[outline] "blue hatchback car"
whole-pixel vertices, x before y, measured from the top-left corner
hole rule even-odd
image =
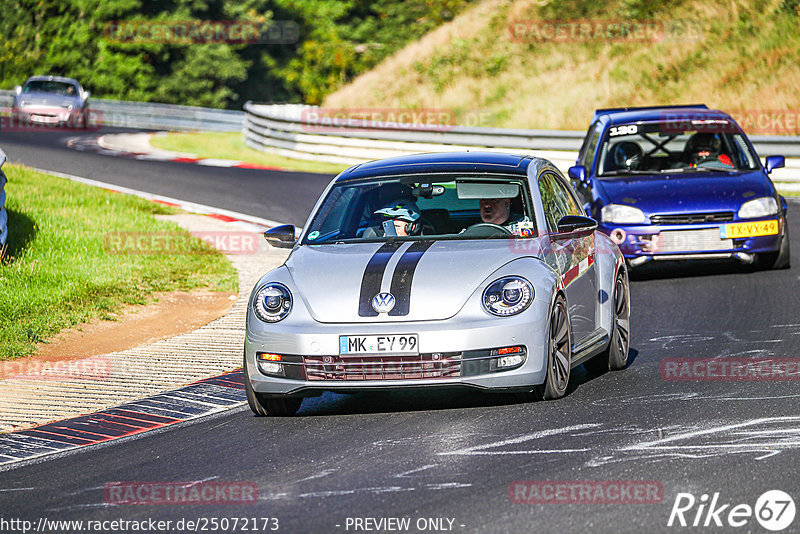
[[[617,243],[629,265],[635,267],[653,260],[684,260],[733,258],[744,263],[755,263],[764,268],[788,268],[790,252],[786,218],[787,204],[768,176],[773,169],[784,166],[784,156],[768,156],[763,166],[747,136],[729,114],[700,105],[638,108],[601,109],[596,111],[575,165],[568,170],[570,180],[589,214],[599,222],[599,229]]]

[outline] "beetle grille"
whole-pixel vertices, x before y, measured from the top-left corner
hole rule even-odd
[[[373,357],[354,358],[348,357],[344,359],[337,356],[304,356],[304,367],[307,381],[330,380],[398,380],[444,378],[453,378],[461,376],[461,353],[442,353],[437,355],[425,354],[417,356]]]

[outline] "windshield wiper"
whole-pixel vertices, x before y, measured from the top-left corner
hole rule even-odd
[[[735,172],[739,170],[735,168],[704,167],[683,167],[678,170],[685,172],[701,172],[705,171],[712,172],[720,172],[724,173]]]
[[[658,174],[660,171],[637,170],[633,169],[628,170],[626,169],[619,169],[621,170],[616,170],[604,172],[600,177],[615,176],[633,175],[654,174]]]
[[[735,168],[729,168],[707,167],[699,167],[695,169],[701,171],[718,172],[722,172],[724,173],[735,172],[739,170]]]

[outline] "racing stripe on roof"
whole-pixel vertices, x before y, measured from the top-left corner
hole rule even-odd
[[[396,298],[396,303],[394,307],[388,314],[390,316],[403,316],[408,315],[410,306],[410,296],[413,277],[418,264],[424,254],[436,241],[416,241],[403,253],[395,269],[391,284],[390,292]]]
[[[371,307],[371,299],[381,291],[381,284],[385,270],[391,258],[403,243],[402,241],[391,241],[383,244],[370,259],[365,269],[362,281],[359,299],[359,308],[358,315],[361,317],[375,317],[380,314]]]

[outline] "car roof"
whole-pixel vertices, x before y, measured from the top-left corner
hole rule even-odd
[[[50,75],[38,75],[29,77],[26,81],[26,84],[31,81],[53,81],[67,83],[71,83],[76,85],[80,85],[78,81],[72,78]]]
[[[598,120],[611,124],[625,124],[639,121],[643,122],[663,120],[678,120],[682,118],[701,119],[724,119],[731,120],[730,116],[723,111],[710,109],[704,104],[643,107],[633,107],[601,109],[595,111],[592,123]]]
[[[496,152],[480,151],[463,151],[459,152],[427,153],[401,156],[378,160],[353,166],[342,172],[336,180],[341,181],[370,177],[414,173],[435,173],[458,172],[483,173],[505,173],[525,175],[532,160],[537,159],[529,156]]]

